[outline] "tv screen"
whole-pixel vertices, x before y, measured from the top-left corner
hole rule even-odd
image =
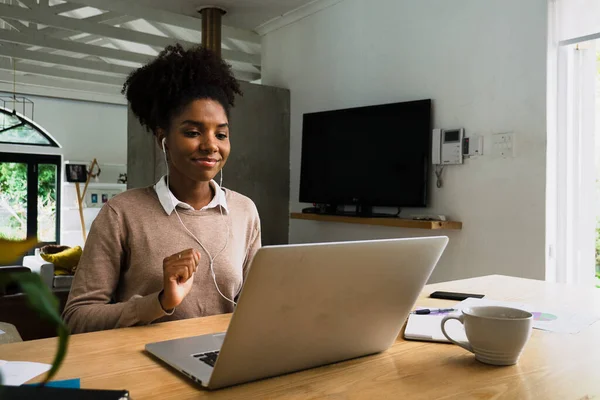
[[[300,202],[334,205],[347,205],[403,207],[426,207],[431,145],[431,100],[414,101],[304,114],[303,119],[300,189]]]

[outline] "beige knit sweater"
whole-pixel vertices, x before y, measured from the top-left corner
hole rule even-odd
[[[105,204],[92,225],[64,312],[63,317],[73,333],[77,333],[109,329],[232,312],[234,306],[218,294],[209,267],[209,258],[194,239],[185,231],[175,213],[167,214],[162,207],[153,187],[130,190],[115,197]],[[231,300],[239,293],[250,262],[261,245],[260,224],[258,213],[254,203],[246,197],[230,190],[225,190],[229,213],[222,216],[218,207],[200,211],[178,209],[179,215],[188,229],[198,238],[213,257],[221,250],[225,243],[229,224],[229,239],[226,249],[215,259],[214,268],[219,289]],[[163,286],[162,262],[164,258],[188,248],[198,249],[202,255],[191,291],[170,316],[166,314],[159,303],[158,296]]]

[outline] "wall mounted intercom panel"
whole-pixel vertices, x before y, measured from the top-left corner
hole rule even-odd
[[[463,164],[463,147],[464,129],[460,129],[450,129],[452,130],[436,129],[433,130],[432,145],[432,164],[441,165],[448,165]]]

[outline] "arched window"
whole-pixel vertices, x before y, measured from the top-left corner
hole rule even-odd
[[[61,147],[51,135],[43,128],[28,118],[21,114],[0,106],[0,143],[8,144],[41,146],[52,147]]]

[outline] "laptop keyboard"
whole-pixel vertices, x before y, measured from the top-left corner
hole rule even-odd
[[[194,354],[193,357],[197,359],[202,362],[203,362],[212,367],[214,367],[215,364],[219,353],[219,351],[212,351],[214,352],[209,352],[197,354]]]

